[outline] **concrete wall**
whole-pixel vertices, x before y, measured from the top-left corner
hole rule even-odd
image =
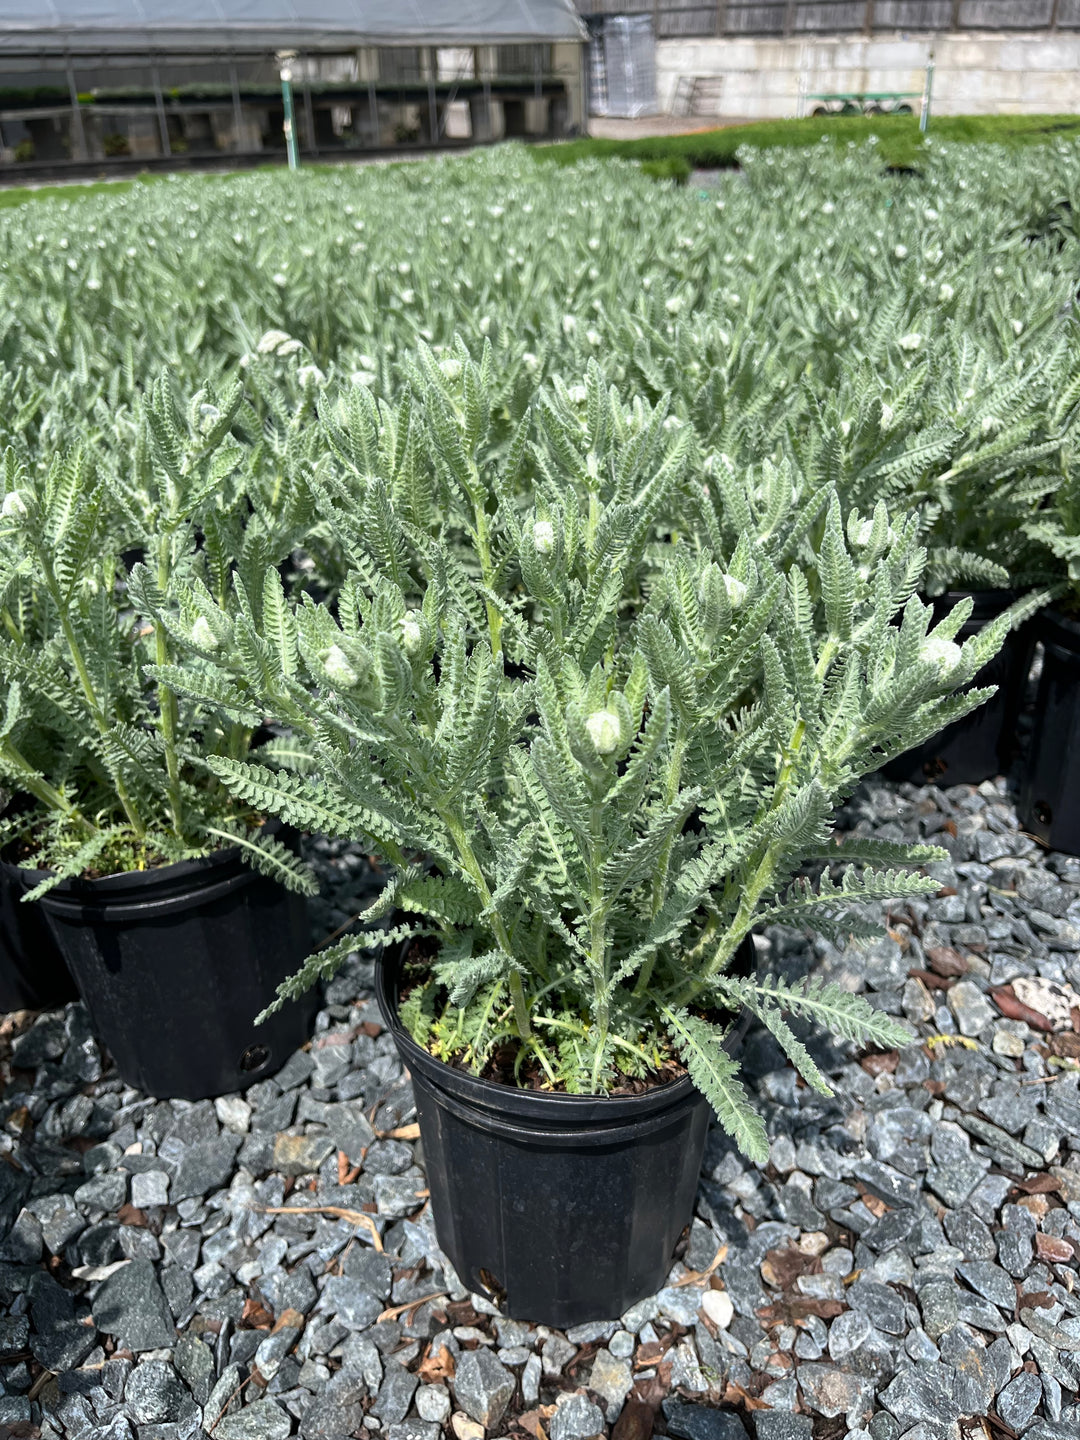
[[[656,48],[658,97],[661,108],[670,112],[679,75],[723,77],[715,112],[729,117],[770,118],[797,114],[801,76],[803,92],[922,91],[926,63],[932,50],[935,62],[933,112],[940,115],[967,114],[1080,112],[1080,34],[983,34],[966,32],[917,36],[858,38],[723,39],[659,41]]]

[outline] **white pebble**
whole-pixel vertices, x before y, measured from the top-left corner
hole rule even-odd
[[[734,1314],[734,1307],[730,1296],[727,1291],[708,1289],[702,1297],[701,1308],[707,1317],[720,1329],[728,1329]]]

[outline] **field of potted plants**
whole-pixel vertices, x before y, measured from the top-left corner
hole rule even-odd
[[[923,1440],[1075,1434],[1080,1257],[1080,763],[1076,752],[1080,239],[1073,223],[1080,154],[1064,140],[1025,151],[927,145],[916,173],[884,167],[874,142],[744,154],[740,171],[678,188],[616,161],[552,170],[519,151],[360,172],[185,179],[8,212],[0,233],[0,627],[0,998],[5,1001],[0,1108],[0,1431],[27,1436],[351,1436],[648,1440],[832,1439]]]

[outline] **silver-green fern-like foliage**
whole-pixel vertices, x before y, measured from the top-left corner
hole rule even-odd
[[[929,610],[914,596],[924,568],[917,516],[891,522],[883,506],[846,526],[836,496],[824,496],[819,541],[804,537],[800,559],[748,532],[724,549],[669,536],[660,563],[648,563],[654,520],[680,474],[677,465],[638,473],[631,462],[651,433],[646,410],[625,419],[614,396],[593,395],[612,428],[610,453],[571,483],[514,487],[521,447],[501,457],[489,444],[484,368],[463,361],[457,405],[433,378],[424,397],[434,442],[399,488],[378,455],[396,454],[394,417],[371,415],[365,453],[341,437],[343,464],[309,475],[325,532],[350,567],[333,611],[307,597],[290,605],[273,565],[220,600],[196,579],[175,585],[170,603],[136,573],[135,591],[166,633],[184,635],[191,658],[172,683],[241,723],[259,715],[291,729],[292,742],[252,757],[208,756],[208,768],[246,804],[301,827],[362,840],[389,863],[389,883],[363,920],[392,919],[392,929],[350,936],[314,955],[280,994],[293,996],[362,945],[424,937],[401,1015],[416,1039],[439,1057],[481,1073],[507,1047],[548,1085],[595,1094],[680,1059],[744,1151],[762,1161],[766,1136],[723,1047],[725,1016],[748,1007],[772,1032],[812,1085],[828,1087],[786,1017],[810,1020],[839,1037],[888,1046],[907,1037],[903,1027],[836,986],[732,976],[728,963],[756,923],[809,924],[834,937],[873,933],[860,906],[879,897],[932,893],[937,883],[913,870],[942,852],[859,840],[835,844],[828,816],[861,776],[980,704],[987,690],[960,692],[1001,643],[1005,620],[958,646],[963,604],[928,635]],[[200,645],[189,616],[204,616],[215,643]],[[813,858],[826,863],[816,884],[799,875]],[[630,605],[645,572],[648,593]]]
[[[239,482],[235,473],[250,456],[231,437],[243,403],[239,386],[217,399],[209,389],[198,393],[186,418],[178,415],[165,381],[159,383],[145,405],[143,441],[125,481],[96,467],[89,447],[82,447],[33,472],[6,451],[0,507],[0,684],[4,698],[0,729],[0,782],[29,800],[0,821],[0,844],[25,865],[49,872],[25,897],[31,902],[64,879],[146,867],[236,845],[253,865],[293,888],[312,893],[314,878],[287,846],[264,829],[262,815],[235,801],[206,767],[206,755],[246,755],[259,715],[255,711],[223,721],[216,703],[178,697],[171,683],[184,650],[183,626],[169,634],[139,609],[122,558],[125,551],[146,555],[143,586],[158,597],[176,581],[198,578],[232,607],[232,573],[261,572],[281,543],[250,475]],[[216,643],[209,620],[193,618],[192,633],[204,646]]]

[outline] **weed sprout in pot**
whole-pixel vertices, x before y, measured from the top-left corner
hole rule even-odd
[[[679,466],[661,468],[641,491],[618,482],[649,418],[598,389],[591,400],[617,437],[609,477],[538,472],[524,504],[512,481],[526,442],[510,454],[487,448],[490,357],[464,364],[454,393],[432,375],[421,393],[426,428],[406,485],[395,476],[395,411],[370,401],[353,409],[355,468],[317,485],[321,510],[351,568],[334,613],[312,602],[282,607],[276,574],[249,603],[266,617],[258,638],[202,657],[177,684],[195,694],[212,687],[292,728],[297,764],[213,755],[207,763],[242,801],[294,824],[361,839],[385,860],[389,878],[362,931],[313,956],[280,995],[293,996],[360,947],[379,948],[378,1000],[414,1077],[438,1238],[462,1279],[513,1315],[558,1326],[614,1315],[661,1284],[691,1210],[709,1106],[746,1155],[764,1164],[769,1141],[724,1040],[747,1011],[771,1030],[811,1086],[829,1090],[801,1036],[804,1022],[849,1041],[900,1044],[908,1032],[859,997],[817,980],[798,985],[732,965],[758,923],[810,924],[829,935],[868,934],[860,901],[936,890],[918,868],[942,852],[853,838],[838,847],[828,817],[863,774],[979,705],[986,691],[959,693],[1002,641],[1000,622],[959,645],[960,611],[927,632],[931,611],[914,596],[923,568],[914,517],[893,528],[880,506],[854,560],[836,499],[827,499],[821,539],[803,564],[774,565],[769,546],[742,535],[727,552],[666,546],[643,604],[625,605],[651,541],[651,522],[681,483]]]

